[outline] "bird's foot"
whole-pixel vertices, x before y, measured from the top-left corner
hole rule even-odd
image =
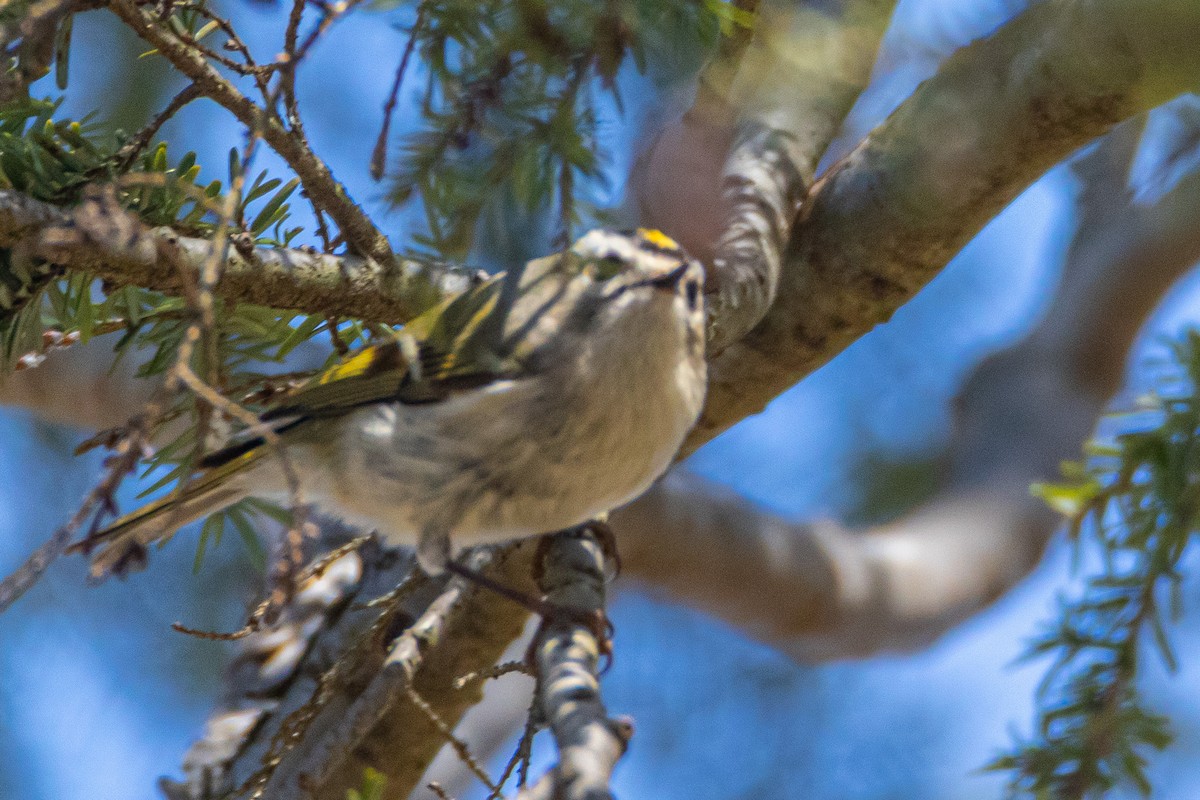
[[[525,662],[533,671],[537,671],[536,649],[550,626],[558,622],[563,621],[588,629],[596,640],[600,655],[608,660],[604,670],[611,666],[613,626],[604,610],[585,611],[557,604],[510,587],[476,570],[452,560],[445,563],[445,570],[466,580],[472,582],[522,606],[531,612],[540,616],[542,621],[525,654]]]

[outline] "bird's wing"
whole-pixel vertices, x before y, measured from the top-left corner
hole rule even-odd
[[[567,303],[581,290],[579,263],[557,255],[529,262],[518,276],[520,291],[504,290],[507,275],[499,274],[423,313],[390,339],[369,345],[330,367],[265,411],[260,418],[279,434],[310,421],[340,416],[360,407],[383,402],[413,404],[437,402],[500,379],[525,375],[527,357],[543,344],[555,326],[548,318],[560,303]],[[220,466],[265,444],[265,437],[251,429],[242,438],[206,456],[199,465],[204,469]],[[512,308],[496,308],[511,297]]]
[[[466,348],[476,348],[476,332],[494,304],[498,289],[494,279],[476,287],[413,321],[393,338],[368,345],[327,369],[263,414],[264,421],[300,417],[313,418],[337,416],[359,406],[382,402],[422,403],[443,399],[452,393],[488,382],[509,371],[504,359],[466,352]]]
[[[313,379],[266,413],[262,419],[335,416],[358,406],[379,402],[431,403],[499,379],[523,375],[528,357],[545,342],[554,325],[544,319],[569,304],[582,288],[575,279],[580,273],[580,264],[558,254],[530,262],[519,273],[497,275],[415,318],[393,339],[367,346]],[[515,292],[509,284],[515,278],[521,285]]]

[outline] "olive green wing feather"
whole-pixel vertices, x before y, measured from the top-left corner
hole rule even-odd
[[[336,415],[354,407],[375,402],[423,403],[442,399],[458,391],[477,387],[494,380],[524,374],[528,357],[550,337],[573,299],[582,291],[582,263],[569,252],[535,260],[510,273],[502,273],[434,307],[407,324],[394,341],[373,344],[327,370],[263,418],[277,418],[300,413],[318,416]]]
[[[420,368],[415,366],[416,355],[415,344],[403,343],[398,339],[373,344],[363,348],[344,360],[332,366],[261,415],[262,419],[268,421],[293,417],[325,417],[343,413],[357,406],[396,397],[404,386],[412,383]]]
[[[524,360],[541,345],[556,325],[552,314],[580,291],[581,263],[567,255],[558,254],[528,263],[518,275],[499,274],[417,317],[396,334],[395,339],[368,345],[320,374],[261,415],[261,419],[279,434],[313,420],[340,416],[358,407],[384,402],[412,404],[438,402],[458,392],[483,386],[495,380],[524,375]],[[265,436],[253,435],[207,455],[200,463],[201,468],[218,467],[265,444]],[[505,281],[520,280],[519,289],[505,291]],[[511,308],[497,307],[511,297]]]
[[[355,407],[379,402],[421,403],[440,399],[464,385],[477,385],[509,372],[511,365],[503,358],[491,356],[482,345],[480,334],[495,306],[503,276],[498,276],[449,300],[412,321],[392,339],[368,345],[326,370],[263,414],[264,421],[298,416],[313,417],[337,416]]]

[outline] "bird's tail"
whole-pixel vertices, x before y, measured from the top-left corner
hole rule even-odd
[[[247,482],[241,476],[265,456],[268,448],[259,446],[202,472],[186,484],[181,493],[174,492],[119,518],[104,528],[71,547],[71,551],[82,551],[91,555],[90,574],[93,580],[103,579],[114,572],[121,573],[140,566],[145,556],[145,547],[155,541],[168,536],[184,525],[233,504],[249,494]]]

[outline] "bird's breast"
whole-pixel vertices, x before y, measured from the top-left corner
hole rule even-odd
[[[629,374],[630,380],[576,381],[554,373],[494,384],[439,403],[423,405],[382,404],[354,412],[342,421],[328,482],[327,502],[351,521],[375,527],[393,542],[412,544],[423,530],[444,529],[458,547],[532,536],[573,526],[636,497],[667,467],[694,420],[703,396],[702,378],[674,369],[655,369],[656,380],[637,380],[645,375]]]

